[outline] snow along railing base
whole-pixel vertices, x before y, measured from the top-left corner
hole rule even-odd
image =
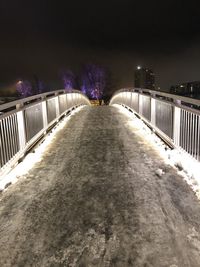
[[[123,89],[116,92],[111,99],[110,104],[120,104],[132,111],[143,120],[163,139],[172,147],[175,147],[188,154],[194,159],[200,162],[200,100],[180,96],[146,89],[134,88],[126,88],[128,89]]]
[[[83,105],[90,105],[89,99],[79,91],[73,89],[70,93],[66,93],[64,89],[38,95],[37,95],[11,102],[6,104],[0,105],[0,179],[13,168],[35,143],[43,137],[48,131],[50,129],[64,116],[71,110]]]

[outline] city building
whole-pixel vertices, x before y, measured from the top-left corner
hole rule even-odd
[[[183,95],[181,96],[198,97],[199,99],[200,95],[200,81],[196,81],[192,82],[189,82],[171,86],[170,91],[170,93],[174,94]]]
[[[151,89],[155,89],[155,76],[154,72],[150,69],[141,67],[142,66],[138,66],[136,70],[135,71],[135,87],[138,88]]]

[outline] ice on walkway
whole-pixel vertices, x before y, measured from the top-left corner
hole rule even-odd
[[[105,266],[127,267],[131,266],[164,267],[168,266],[189,267],[199,267],[200,257],[200,204],[192,190],[177,172],[178,171],[165,162],[156,149],[154,145],[147,141],[139,134],[140,130],[132,125],[133,121],[116,107],[101,106],[103,107],[85,107],[78,113],[74,114],[64,127],[55,136],[54,141],[50,143],[40,161],[13,185],[0,195],[0,266]],[[155,174],[158,169],[162,170],[162,177]]]
[[[177,173],[182,176],[184,180],[185,180],[195,193],[198,199],[200,199],[200,163],[191,156],[182,150],[178,148],[173,149],[169,149],[166,145],[156,134],[151,131],[147,125],[145,125],[143,121],[139,119],[132,113],[123,107],[119,105],[113,105],[117,108],[126,116],[130,119],[126,122],[132,127],[133,132],[137,129],[138,134],[143,137],[146,142],[146,145],[151,144],[156,150],[166,163],[177,168]],[[162,176],[163,170],[159,169],[155,171],[158,176]]]

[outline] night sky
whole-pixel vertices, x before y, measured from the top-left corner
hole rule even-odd
[[[191,1],[187,1],[187,5],[180,1],[159,1],[109,0],[94,1],[89,0],[79,1],[48,1],[0,0],[0,89],[21,79],[32,79],[35,74],[41,79],[55,86],[59,86],[59,71],[63,69],[70,69],[78,75],[84,63],[92,62],[107,67],[112,71],[115,89],[134,85],[134,69],[139,65],[152,68],[156,75],[156,84],[163,90],[169,89],[170,85],[188,81],[200,80],[200,18],[198,6]]]

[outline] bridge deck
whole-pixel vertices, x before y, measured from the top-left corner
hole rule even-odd
[[[200,205],[193,193],[171,167],[165,166],[152,146],[146,146],[144,141],[137,133],[130,130],[127,117],[115,107],[102,106],[104,107],[86,107],[74,115],[64,128],[58,134],[41,161],[25,177],[21,179],[0,196],[0,266],[117,266],[121,267],[132,266],[160,267],[169,266],[178,267],[200,266]],[[157,168],[165,169],[165,174],[160,178],[154,173]]]

